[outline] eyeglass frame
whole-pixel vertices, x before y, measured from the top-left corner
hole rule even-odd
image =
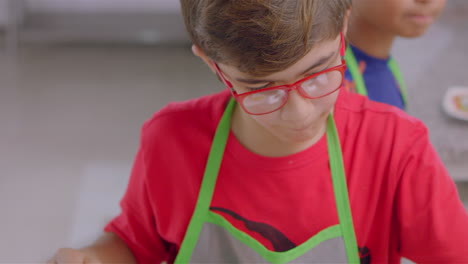
[[[343,87],[344,77],[346,69],[346,64],[343,58],[345,51],[345,45],[344,36],[342,32],[340,34],[340,42],[341,40],[340,48],[341,64],[336,66],[331,67],[303,78],[291,84],[286,84],[264,88],[259,90],[251,91],[239,94],[233,87],[232,83],[226,79],[224,75],[216,62],[213,61],[216,71],[218,75],[222,81],[231,92],[235,100],[236,100],[246,113],[253,115],[263,115],[271,113],[276,111],[282,108],[286,104],[289,99],[289,91],[297,90],[300,95],[305,98],[310,99],[317,99],[325,97],[335,92]],[[247,96],[258,93],[265,92],[272,90],[286,90],[286,98],[280,106],[273,110],[268,112],[262,113],[253,113],[248,110],[244,106],[243,101]],[[328,72],[335,71],[335,70],[339,71],[342,76],[342,80],[339,86],[335,89],[323,95],[316,97],[311,97],[305,94],[302,90],[300,85],[306,81]]]

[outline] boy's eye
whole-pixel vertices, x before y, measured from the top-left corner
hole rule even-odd
[[[267,84],[265,85],[264,85],[260,87],[246,87],[246,89],[248,89],[250,91],[254,91],[266,88],[270,86],[271,85]]]

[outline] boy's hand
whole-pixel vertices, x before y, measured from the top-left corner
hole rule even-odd
[[[116,235],[112,233],[103,233],[92,245],[79,249],[63,248],[58,250],[52,259],[47,264],[95,264],[108,263],[135,264],[137,263],[132,253],[123,241]]]
[[[51,260],[46,263],[49,264],[99,264],[102,263],[98,260],[89,255],[88,255],[83,251],[73,249],[69,248],[62,248],[57,251],[57,252]]]

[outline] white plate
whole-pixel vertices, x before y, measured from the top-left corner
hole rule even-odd
[[[443,107],[446,113],[450,116],[459,119],[463,120],[468,121],[468,87],[463,87],[459,86],[457,87],[452,87],[448,89],[444,97],[443,102]]]

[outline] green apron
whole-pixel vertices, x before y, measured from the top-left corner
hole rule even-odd
[[[211,263],[215,264],[228,263],[273,263],[277,264],[288,263],[359,263],[358,249],[353,224],[342,157],[341,148],[334,120],[331,114],[327,121],[327,139],[329,159],[336,206],[338,212],[339,224],[326,228],[302,244],[286,252],[277,252],[271,251],[245,233],[237,229],[221,216],[209,210],[217,178],[230,129],[231,117],[236,100],[231,99],[218,125],[211,148],[195,209],[176,259],[174,263]]]
[[[365,83],[361,72],[360,72],[358,64],[354,54],[349,44],[345,53],[345,59],[347,66],[355,84],[356,89],[356,93],[367,96],[367,91]],[[387,65],[392,73],[398,84],[399,85],[404,107],[406,108],[407,104],[407,92],[405,84],[400,70],[395,60],[391,57],[389,60]]]

